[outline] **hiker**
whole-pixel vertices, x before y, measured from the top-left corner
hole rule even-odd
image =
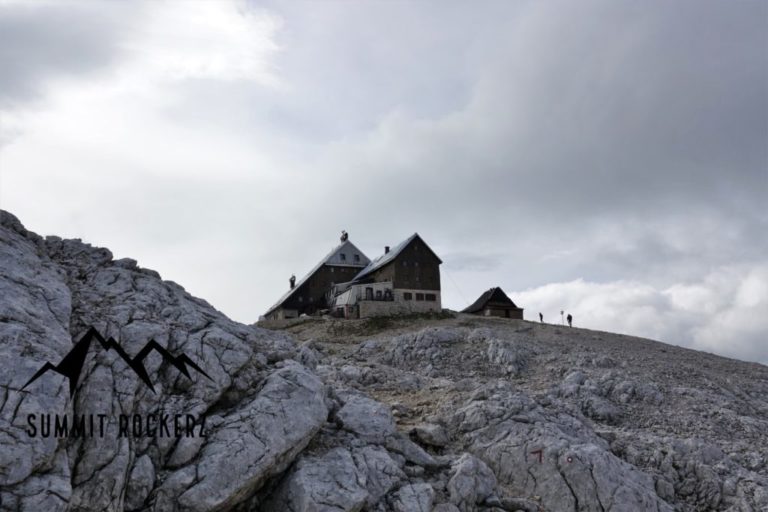
[[[543,323],[543,315],[540,311],[539,314],[540,322]]]
[[[567,318],[567,320],[569,327],[572,327],[572,320],[573,318],[571,314],[569,313],[566,318]]]

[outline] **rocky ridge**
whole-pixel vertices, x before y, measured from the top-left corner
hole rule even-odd
[[[0,437],[0,510],[90,510],[439,511],[683,511],[706,510],[753,511],[768,510],[768,368],[632,337],[518,321],[448,315],[444,318],[361,321],[305,320],[277,331],[233,322],[204,301],[129,259],[114,260],[110,251],[73,240],[39,236],[26,230],[15,217],[0,213]],[[154,412],[205,417],[207,437],[107,436],[57,438],[27,435],[28,414],[102,414],[146,417]],[[174,355],[184,353],[202,366],[210,379],[191,372],[190,379],[155,354],[143,360],[156,391],[147,388],[114,352],[91,349],[74,399],[69,397],[66,378],[49,371],[23,391],[21,387],[45,362],[57,363],[70,351],[74,339],[90,326],[115,339],[133,357],[152,338]]]

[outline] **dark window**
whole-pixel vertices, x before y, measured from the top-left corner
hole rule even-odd
[[[434,294],[426,294],[426,296],[425,296],[427,301],[436,301],[436,295]]]
[[[393,300],[392,291],[393,290],[387,289],[386,289],[384,293],[384,300],[390,301]]]
[[[404,265],[402,266],[407,266],[407,261],[403,260],[402,264]]]
[[[346,254],[344,253],[340,253],[340,257],[341,261],[346,261]]]
[[[372,300],[373,298],[373,288],[369,287],[367,287],[366,290],[366,300]]]
[[[382,300],[382,290],[376,290],[376,300]]]
[[[404,300],[412,300],[412,293],[410,292],[404,292],[403,296]]]
[[[334,267],[331,267],[331,273],[335,272],[334,271]]]
[[[353,258],[355,262],[359,262],[360,260],[360,256],[357,254],[355,254]]]
[[[423,301],[424,299],[424,294],[422,293],[416,293],[416,301]]]

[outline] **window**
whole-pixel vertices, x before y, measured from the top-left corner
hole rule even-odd
[[[436,295],[434,294],[426,294],[425,296],[427,301],[436,301]]]
[[[303,297],[301,296],[299,296],[298,299],[299,302],[303,302]]]
[[[424,299],[424,294],[422,293],[416,293],[416,301],[423,301]]]
[[[331,273],[334,273],[334,267],[330,267]]]
[[[404,292],[403,296],[404,300],[412,300],[412,293],[410,292]]]
[[[340,257],[341,261],[346,261],[346,254],[344,253],[340,253]]]
[[[402,266],[407,266],[407,261],[403,260],[402,264],[404,265]]]
[[[359,262],[360,260],[360,256],[357,254],[355,254],[353,258],[355,262]]]
[[[376,300],[382,300],[382,290],[376,290]]]
[[[373,288],[369,287],[366,287],[365,292],[366,301],[367,300],[372,300],[373,298]]]

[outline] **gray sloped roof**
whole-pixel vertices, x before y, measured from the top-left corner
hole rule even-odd
[[[335,247],[309,271],[306,275],[296,282],[294,288],[288,290],[274,305],[270,307],[264,315],[267,316],[284,303],[313,275],[324,265],[360,267],[370,263],[370,259],[350,241],[346,240]],[[348,246],[353,252],[359,254],[361,259],[360,263],[348,263],[343,264],[339,262],[337,256],[342,250],[346,250]]]
[[[487,304],[491,302],[499,304],[506,304],[513,308],[518,308],[515,304],[505,293],[500,287],[494,287],[481,294],[479,298],[473,303],[462,311],[464,313],[475,313],[485,308]]]
[[[415,233],[394,247],[387,253],[385,253],[373,260],[353,278],[352,282],[356,282],[360,280],[391,262],[414,240],[418,238],[431,253],[442,263],[440,259],[425,242],[421,238],[417,233]]]

